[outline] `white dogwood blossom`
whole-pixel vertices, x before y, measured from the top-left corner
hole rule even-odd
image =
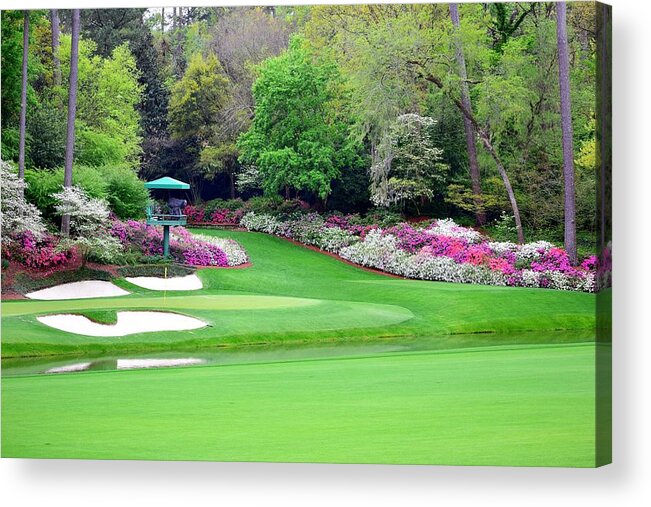
[[[70,237],[64,242],[77,247],[85,260],[89,257],[99,261],[108,263],[112,262],[121,251],[122,247],[118,239],[108,233],[110,210],[106,201],[90,197],[81,188],[73,186],[65,188],[53,195],[56,201],[55,209],[59,215],[70,214]]]
[[[12,241],[12,236],[26,232],[30,232],[37,238],[41,237],[46,229],[41,214],[40,210],[26,200],[24,194],[26,187],[24,180],[20,180],[9,163],[0,160],[1,190],[1,206],[0,210],[1,224],[3,239],[7,243]]]

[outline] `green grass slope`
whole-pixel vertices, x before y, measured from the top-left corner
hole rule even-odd
[[[138,288],[122,280],[116,282],[134,293],[125,297],[63,301],[6,301],[2,303],[2,351],[4,357],[153,350],[175,347],[210,347],[226,345],[361,339],[371,339],[392,336],[425,336],[470,333],[495,333],[480,340],[488,345],[501,334],[534,330],[592,330],[595,324],[595,296],[591,294],[545,290],[456,284],[396,279],[365,271],[322,254],[265,234],[224,231],[202,231],[202,233],[230,237],[242,243],[249,253],[253,266],[242,269],[207,269],[197,271],[205,286],[202,291],[161,293]],[[118,338],[94,338],[65,333],[46,327],[36,320],[37,315],[60,312],[79,313],[98,311],[114,312],[121,309],[145,309],[177,311],[205,320],[209,327],[189,332],[147,333]]]

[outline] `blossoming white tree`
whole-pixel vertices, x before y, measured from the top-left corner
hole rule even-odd
[[[371,199],[376,206],[388,206],[392,204],[411,202],[417,207],[432,199],[441,190],[448,167],[441,162],[442,150],[436,147],[436,141],[433,136],[432,128],[437,121],[429,117],[410,113],[398,116],[378,148],[382,156],[371,166]]]
[[[1,188],[1,228],[4,242],[8,243],[12,241],[12,237],[23,232],[30,232],[38,238],[46,231],[45,226],[41,216],[41,212],[32,204],[27,201],[24,196],[24,191],[27,185],[24,180],[20,179],[9,163],[0,160]]]
[[[70,216],[70,236],[66,242],[78,249],[81,255],[84,265],[90,255],[95,259],[105,262],[110,262],[121,251],[121,243],[107,232],[110,225],[109,217],[110,213],[108,203],[104,200],[89,197],[80,187],[64,187],[61,192],[54,194],[57,203],[55,207],[57,214],[64,216]]]

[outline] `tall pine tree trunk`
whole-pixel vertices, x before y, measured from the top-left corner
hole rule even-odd
[[[478,165],[475,132],[472,122],[464,115],[462,115],[463,119],[468,154],[469,170],[475,206],[476,225],[485,225],[486,220],[486,216],[483,205],[481,186],[481,178]],[[461,102],[468,111],[472,111],[471,103],[467,80],[467,73],[464,52],[458,32],[460,25],[458,7],[457,3],[450,3],[449,7],[451,19],[456,31],[454,42],[456,50],[456,59],[459,70],[461,89]]]
[[[180,78],[184,72],[184,68],[183,41],[184,35],[181,29],[183,22],[183,7],[179,7],[175,9],[174,19],[175,35],[176,42],[173,46],[173,67],[175,75]]]
[[[56,86],[60,86],[62,81],[60,60],[59,55],[59,48],[60,44],[59,39],[60,25],[58,11],[59,10],[53,9],[50,11],[51,23],[51,27],[52,35],[51,40],[53,61],[54,75],[54,81]]]
[[[72,10],[72,36],[70,66],[69,92],[68,103],[67,136],[64,171],[64,187],[72,187],[72,177],[74,150],[75,130],[75,123],[77,99],[78,63],[78,54],[80,23],[80,13],[79,9]],[[61,230],[64,235],[69,235],[70,229],[70,215],[63,215]]]
[[[29,40],[29,11],[24,11],[23,44],[22,69],[21,105],[20,114],[19,137],[19,162],[18,175],[20,179],[24,179],[25,163],[25,149],[26,127],[27,90],[28,82],[28,62]]]
[[[575,193],[573,151],[573,133],[571,107],[569,69],[569,56],[566,21],[566,2],[558,2],[557,7],[557,35],[559,70],[560,100],[563,158],[564,194],[564,245],[572,265],[577,265],[576,222]]]

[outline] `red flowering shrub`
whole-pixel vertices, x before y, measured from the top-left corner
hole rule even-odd
[[[14,237],[12,242],[7,246],[3,243],[3,257],[9,260],[13,260],[29,268],[38,270],[56,267],[62,267],[66,265],[75,258],[75,251],[72,249],[63,250],[59,248],[59,242],[58,238],[48,233],[44,234],[39,238],[35,237],[31,232],[28,231]]]
[[[189,205],[184,208],[183,212],[187,217],[188,223],[202,223],[206,221],[205,213],[205,209],[201,207]]]

